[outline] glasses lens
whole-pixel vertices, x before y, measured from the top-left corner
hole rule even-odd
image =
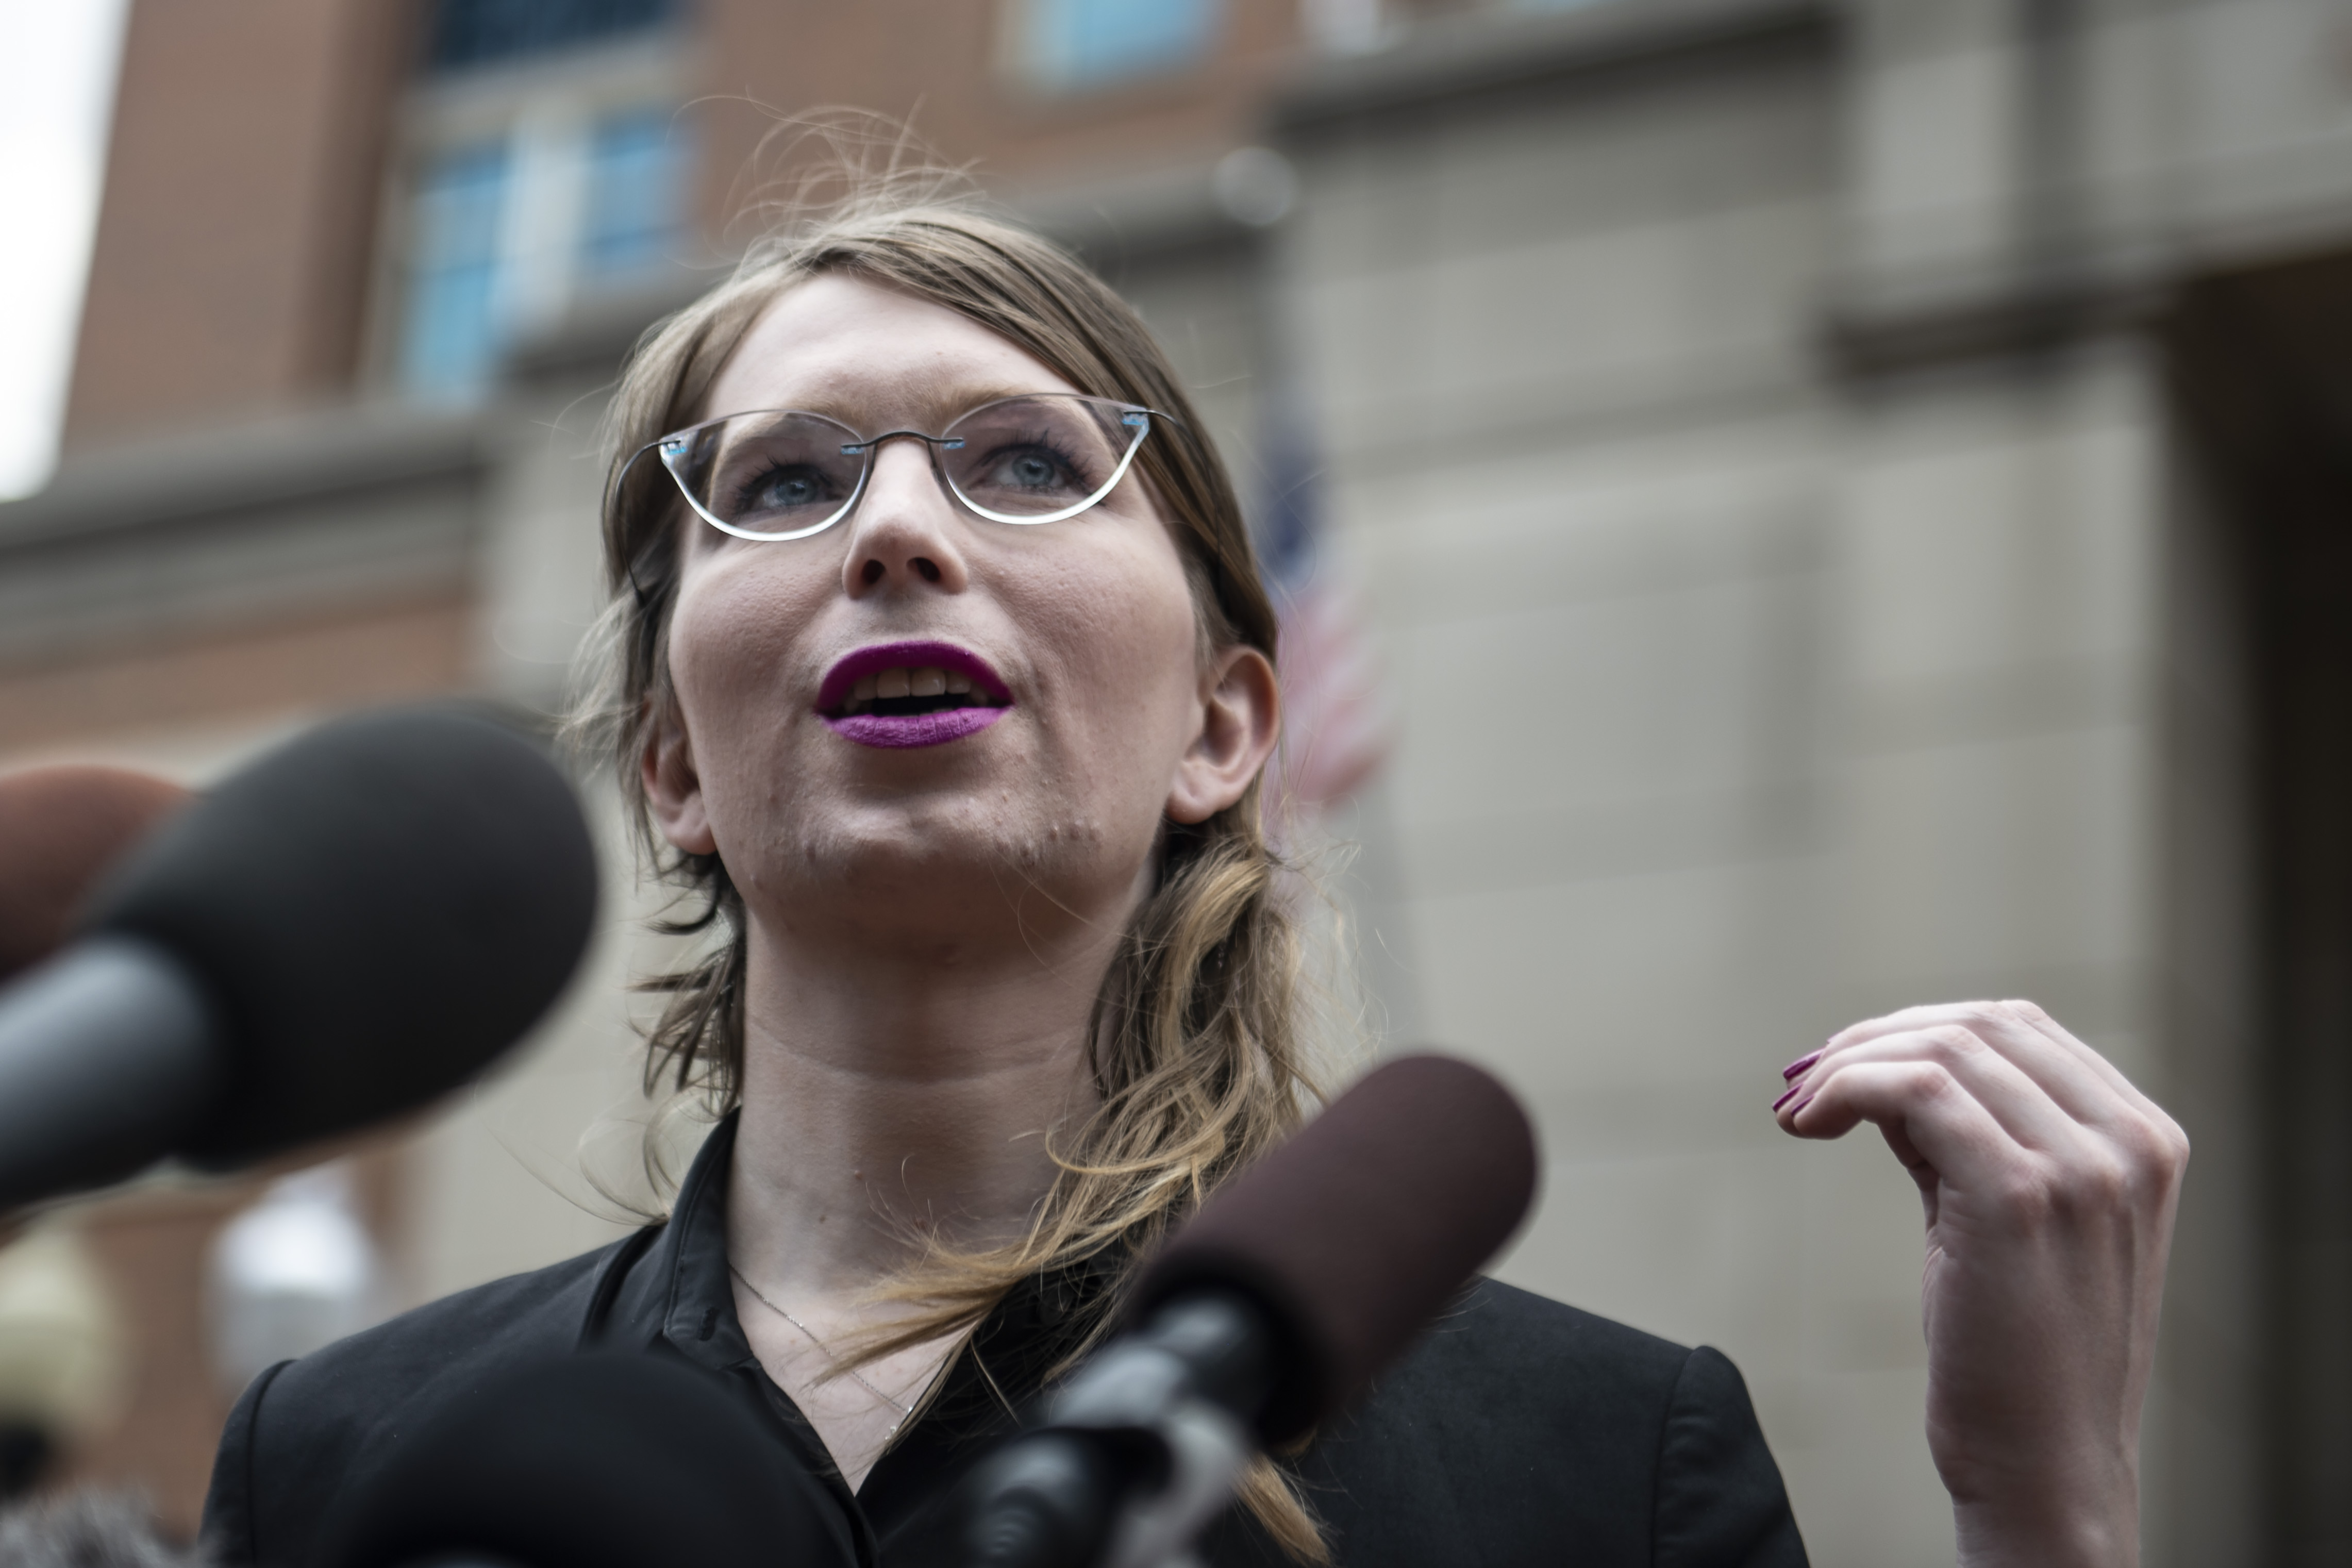
[[[788,412],[748,414],[725,419],[690,433],[682,450],[663,449],[663,458],[699,509],[728,530],[756,538],[788,538],[820,529],[838,518],[856,496],[865,459],[842,450],[859,439],[848,427],[815,415]]]
[[[982,514],[1014,521],[1041,521],[1072,512],[1099,500],[1119,477],[1123,464],[1148,430],[1148,416],[1125,405],[1074,395],[1040,395],[1008,399],[987,405],[961,417],[943,433],[942,467],[961,499]]]

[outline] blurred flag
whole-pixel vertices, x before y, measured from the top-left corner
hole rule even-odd
[[[1386,757],[1391,741],[1390,719],[1380,688],[1379,672],[1353,597],[1323,557],[1323,474],[1318,447],[1300,400],[1293,396],[1274,420],[1264,466],[1269,489],[1259,521],[1258,548],[1280,619],[1280,672],[1285,708],[1283,742],[1269,771],[1269,795],[1277,816],[1311,817],[1349,796],[1375,773]]]

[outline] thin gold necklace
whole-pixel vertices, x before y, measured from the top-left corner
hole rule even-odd
[[[804,1335],[824,1358],[879,1400],[900,1414],[889,1429],[893,1435],[913,1413],[913,1406],[890,1396],[853,1367],[845,1363],[818,1335],[799,1319],[768,1298],[730,1262],[730,1272],[757,1301],[777,1314]]]

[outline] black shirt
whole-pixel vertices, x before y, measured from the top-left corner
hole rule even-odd
[[[1717,1351],[1686,1349],[1491,1280],[1480,1280],[1353,1413],[1328,1424],[1289,1466],[1345,1568],[1574,1563],[1594,1568],[1801,1568],[1805,1553],[1780,1478],[1735,1367]],[[716,1128],[688,1173],[671,1219],[587,1257],[456,1294],[259,1376],[236,1404],[223,1436],[205,1509],[206,1542],[230,1568],[306,1568],[339,1493],[365,1481],[420,1422],[514,1360],[603,1343],[681,1357],[739,1383],[781,1447],[822,1483],[842,1561],[895,1564],[923,1556],[949,1484],[1016,1421],[1006,1406],[1032,1396],[1078,1327],[1076,1304],[1102,1281],[1088,1275],[1035,1278],[1001,1304],[950,1368],[940,1395],[851,1493],[812,1427],[759,1364],[737,1320],[726,1258],[725,1199],[734,1120]],[[1287,1562],[1251,1518],[1234,1509],[1212,1531],[1200,1555],[1213,1568]]]

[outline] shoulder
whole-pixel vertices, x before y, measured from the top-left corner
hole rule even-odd
[[[1408,1375],[1506,1379],[1519,1384],[1540,1383],[1542,1393],[1559,1393],[1564,1383],[1585,1394],[1629,1395],[1648,1403],[1669,1388],[1692,1354],[1690,1348],[1498,1280],[1481,1279],[1438,1321],[1402,1365]]]
[[[1336,1445],[1380,1449],[1463,1444],[1484,1461],[1522,1468],[1549,1462],[1580,1469],[1624,1470],[1653,1459],[1675,1389],[1694,1354],[1689,1348],[1498,1281],[1483,1279],[1385,1375],[1355,1415],[1334,1425],[1328,1436]]]
[[[1781,1564],[1804,1561],[1783,1489],[1737,1368],[1716,1350],[1692,1349],[1497,1281],[1481,1279],[1383,1380],[1354,1415],[1331,1425],[1299,1468],[1310,1499],[1331,1523],[1345,1564],[1442,1560],[1469,1542],[1491,1563],[1551,1561],[1561,1540],[1578,1540],[1593,1563]]]
[[[495,1370],[528,1357],[565,1353],[578,1345],[601,1280],[643,1245],[642,1233],[591,1254],[453,1294],[262,1374],[240,1399],[224,1432],[205,1509],[205,1535],[225,1563],[286,1560],[306,1543],[333,1492],[375,1463],[400,1434]]]
[[[595,1252],[453,1294],[407,1312],[287,1365],[268,1391],[268,1418],[273,1430],[377,1419],[387,1406],[437,1400],[477,1380],[482,1373],[534,1353],[560,1353],[574,1347],[586,1322],[591,1298],[605,1266],[632,1243],[626,1240]]]

